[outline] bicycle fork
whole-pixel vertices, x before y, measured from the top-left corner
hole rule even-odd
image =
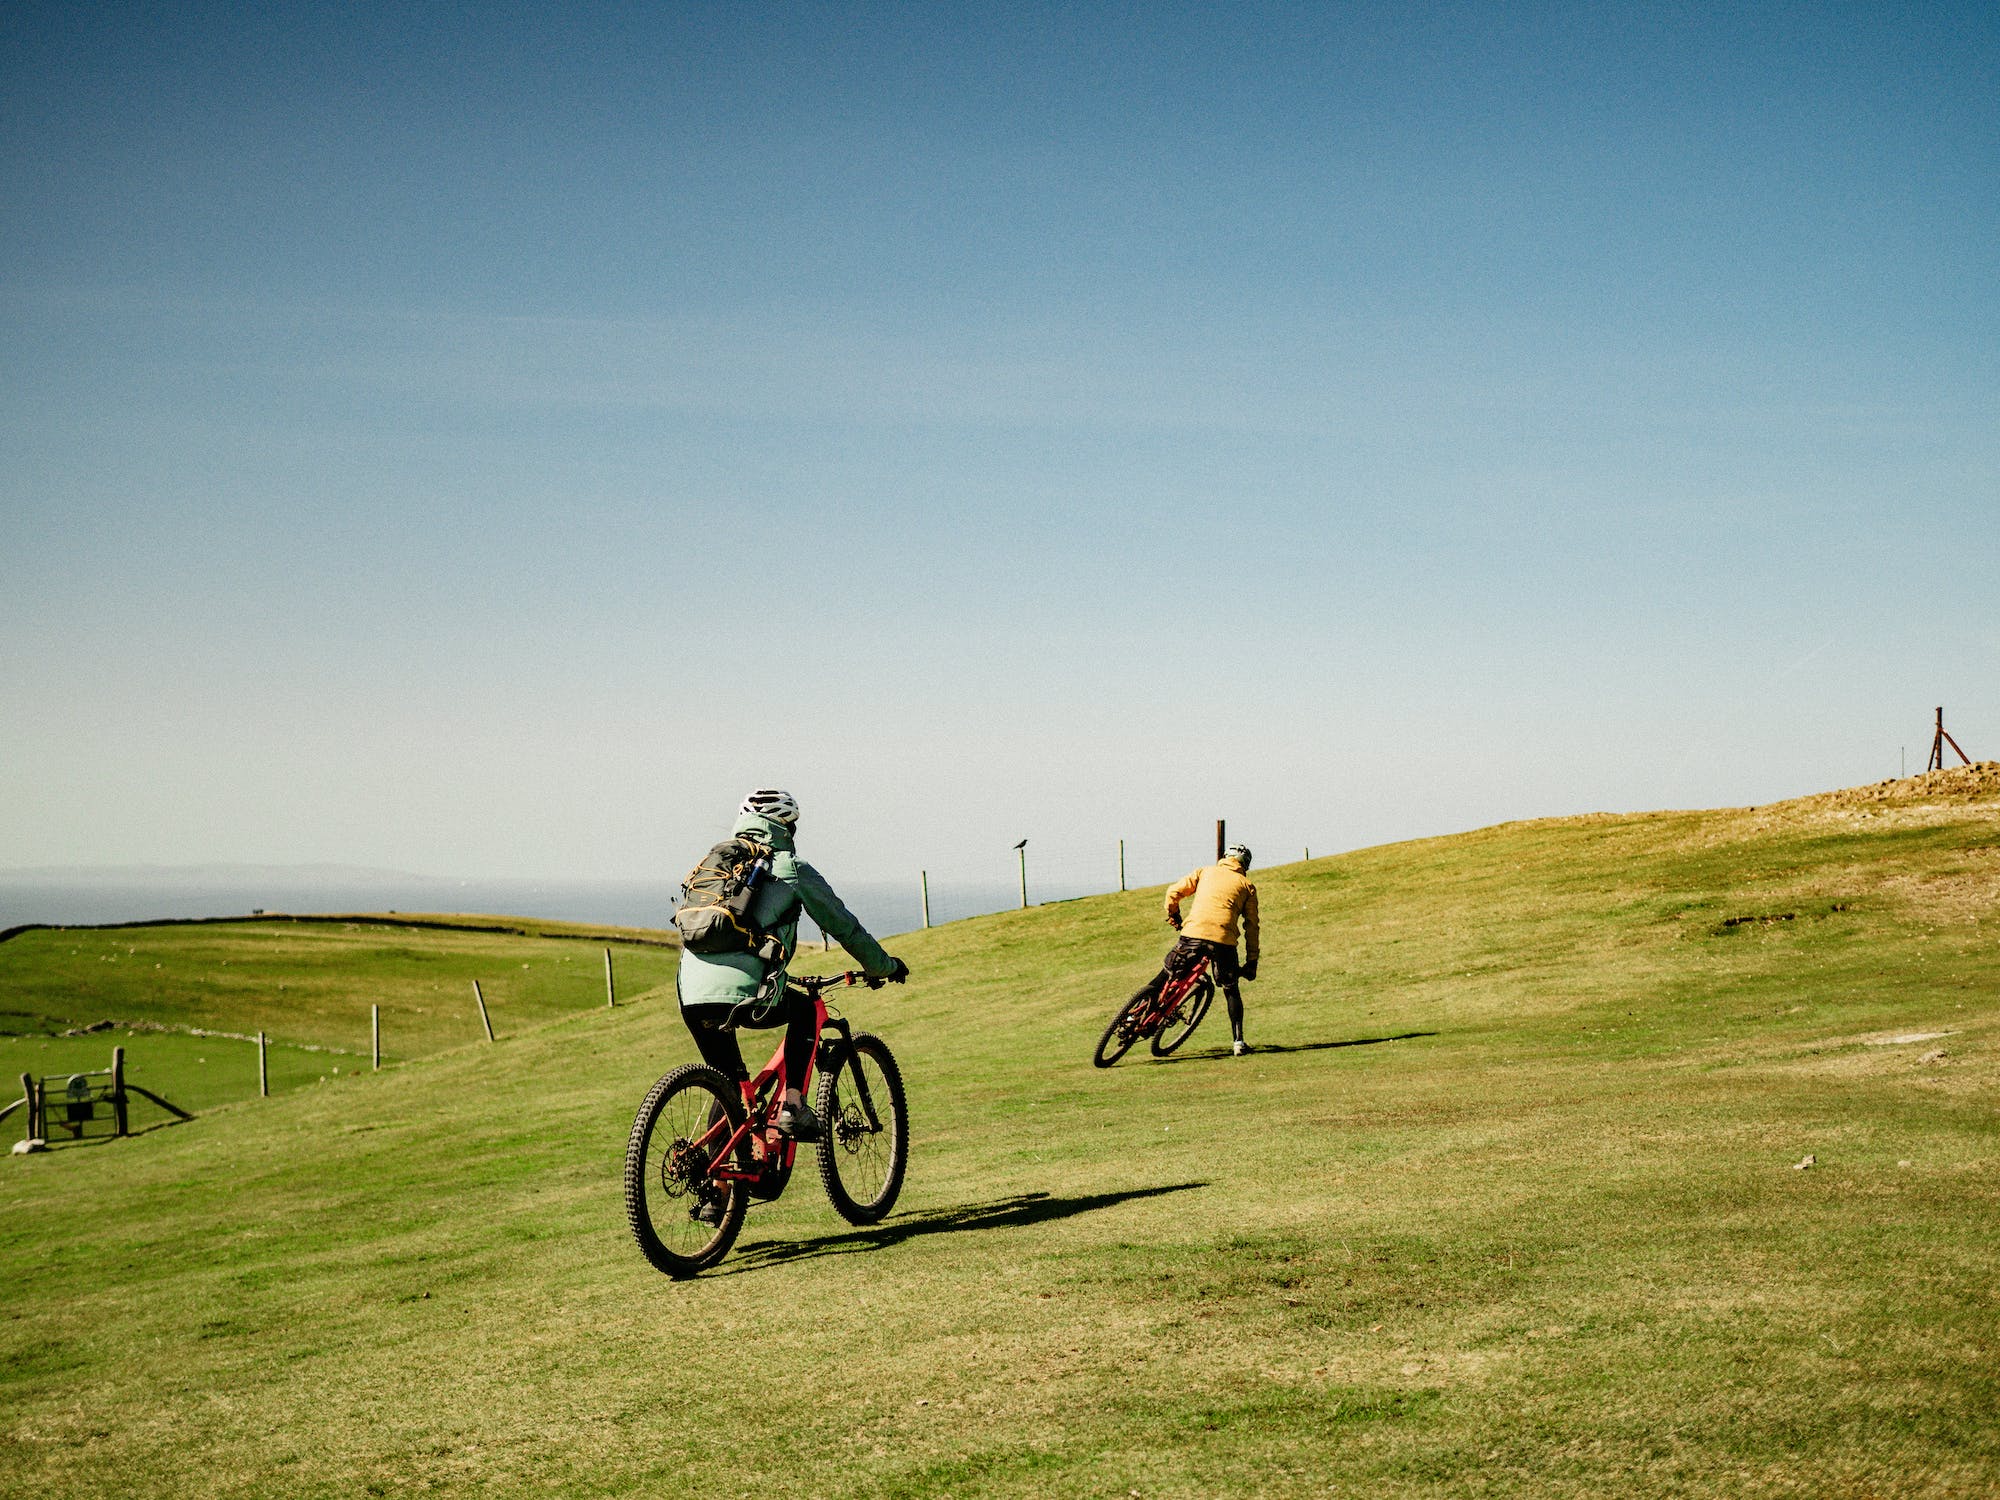
[[[837,1032],[840,1039],[838,1043],[822,1042],[819,1063],[822,1070],[831,1074],[844,1055],[854,1063],[849,1071],[866,1120],[869,1133],[881,1133],[882,1126],[857,1052],[853,1045],[851,1029],[844,1017],[829,1016],[826,1023],[827,1029]],[[822,1121],[823,1129],[832,1131],[835,1121]]]

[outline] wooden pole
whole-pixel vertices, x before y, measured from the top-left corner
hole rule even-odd
[[[1970,759],[1942,724],[1942,707],[1937,709],[1937,739],[1934,750],[1936,770],[1942,771],[1945,767],[1944,754],[1944,745],[1949,744],[1952,750],[1960,755],[1963,764],[1970,765]]]
[[[1310,860],[1310,851],[1309,846],[1306,846],[1304,850],[1304,858],[1308,863]]]
[[[25,1139],[37,1139],[42,1138],[38,1129],[38,1121],[39,1110],[34,1083],[30,1075],[24,1072],[20,1077],[27,1111]]]
[[[1025,849],[1024,845],[1016,851],[1019,857],[1020,879],[1020,907],[1024,910],[1028,907],[1027,886],[1025,871]]]
[[[381,1040],[379,1004],[371,1004],[371,1033],[373,1070],[379,1070],[381,1065]]]
[[[113,1105],[115,1134],[119,1137],[127,1136],[129,1123],[124,1076],[124,1047],[114,1046],[112,1065],[112,1091],[111,1100]]]
[[[928,893],[927,871],[920,870],[920,897],[923,927],[927,929],[931,926],[931,922]]]
[[[1926,767],[1926,771],[1945,769],[1945,745],[1949,745],[1954,753],[1959,754],[1963,764],[1971,765],[1970,759],[1952,736],[1944,728],[1942,722],[1942,706],[1936,709],[1936,725],[1933,745]]]
[[[615,986],[612,951],[607,945],[604,950],[605,981],[607,996],[607,1008],[615,1008]]]
[[[475,998],[485,1035],[489,1043],[495,1040],[494,1035],[486,1005],[484,1001],[479,981],[475,979],[473,983]]]
[[[1219,818],[1216,822],[1216,858],[1219,863],[1221,859],[1225,848],[1225,820]]]
[[[266,1033],[260,1030],[257,1036],[260,1097],[269,1097],[268,1072],[267,1043]]]
[[[1128,890],[1125,851],[1125,841],[1121,838],[1118,842],[1119,889],[1122,894]]]

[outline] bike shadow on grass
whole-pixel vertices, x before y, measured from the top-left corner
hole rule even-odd
[[[1028,1227],[1134,1201],[1207,1187],[1204,1180],[1162,1186],[1073,1196],[1056,1196],[1043,1192],[1029,1192],[987,1202],[895,1216],[881,1225],[799,1241],[767,1241],[741,1246],[730,1264],[712,1275],[738,1274],[809,1259],[885,1249],[919,1237],[937,1234]]]
[[[1301,1053],[1368,1046],[1433,1037],[1439,1034],[1431,1031],[1413,1031],[1393,1035],[1295,1044],[1253,1044],[1248,1051],[1249,1056]],[[1232,1055],[1227,1043],[1217,1047],[1197,1052],[1184,1052],[1153,1060],[1160,1063],[1207,1062],[1231,1059]]]

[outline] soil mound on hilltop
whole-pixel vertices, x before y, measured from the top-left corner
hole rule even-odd
[[[1817,794],[1768,805],[1771,811],[1811,811],[1940,803],[1967,803],[2000,797],[2000,761],[1983,761],[1878,783]]]
[[[1713,844],[1774,833],[1786,828],[1813,827],[1832,829],[1895,829],[1970,824],[1990,825],[2000,832],[2000,761],[1981,762],[1743,809],[1721,810],[1705,819],[1700,841]],[[1990,883],[1989,897],[2000,901],[2000,883]],[[2000,882],[2000,869],[1991,873]]]
[[[1988,761],[1763,804],[1732,808],[1666,810],[1634,813],[1600,812],[1573,814],[1498,825],[1502,828],[1591,824],[1617,824],[1639,819],[1700,817],[1700,825],[1688,835],[1695,844],[1724,843],[1801,824],[1916,826],[1963,820],[1969,814],[1975,821],[2000,820],[2000,761]]]

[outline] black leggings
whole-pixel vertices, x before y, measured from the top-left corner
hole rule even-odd
[[[784,998],[767,1006],[685,1005],[680,1012],[704,1061],[738,1084],[750,1077],[735,1034],[736,1029],[766,1030],[785,1026],[784,1061],[787,1088],[802,1089],[815,1042],[816,1014],[814,1005],[802,991],[789,988]]]

